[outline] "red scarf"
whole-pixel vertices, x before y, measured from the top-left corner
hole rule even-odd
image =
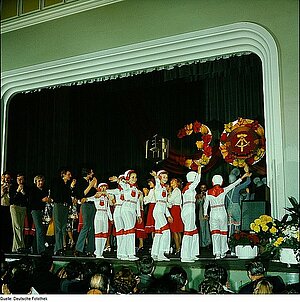
[[[191,184],[191,182],[188,182],[185,186],[182,191],[182,194],[184,194],[189,188]]]
[[[220,194],[224,192],[224,189],[219,186],[221,185],[215,185],[214,187],[208,190],[208,195],[211,195],[216,197],[220,195]]]

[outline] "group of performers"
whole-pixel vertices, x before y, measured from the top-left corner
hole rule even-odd
[[[138,259],[136,255],[136,239],[139,238],[139,247],[143,247],[143,241],[148,235],[152,237],[151,256],[155,261],[171,261],[167,256],[170,252],[170,248],[174,244],[174,254],[179,256],[182,262],[193,262],[199,259],[199,232],[196,222],[197,188],[201,179],[201,168],[199,164],[198,171],[191,171],[187,173],[185,186],[181,189],[181,181],[173,177],[168,184],[168,172],[164,170],[150,172],[151,177],[147,181],[149,188],[139,189],[137,185],[137,173],[133,170],[128,170],[122,175],[109,177],[109,181],[117,184],[117,188],[109,189],[108,183],[98,182],[92,169],[82,169],[82,178],[77,181],[73,179],[70,171],[66,170],[61,171],[61,179],[51,187],[50,192],[43,189],[44,179],[41,175],[35,178],[36,190],[32,190],[29,196],[30,204],[35,206],[31,212],[36,225],[38,253],[43,252],[45,243],[40,225],[42,221],[41,209],[45,212],[45,205],[53,204],[53,215],[55,242],[54,251],[56,255],[60,254],[66,242],[65,236],[68,229],[68,222],[69,210],[73,211],[73,219],[77,219],[76,213],[76,207],[80,206],[79,219],[79,233],[76,244],[72,238],[72,243],[75,247],[74,256],[91,255],[98,258],[103,258],[103,254],[108,242],[111,226],[114,225],[114,235],[116,239],[117,258],[121,260],[134,261]],[[222,187],[223,179],[221,175],[215,175],[212,180],[213,187],[205,192],[200,191],[200,200],[202,204],[202,215],[204,222],[209,220],[209,226],[214,255],[217,259],[225,257],[228,250],[228,217],[225,205],[225,196],[240,184],[244,178],[248,178],[246,185],[252,174],[245,170],[245,174],[226,187]],[[148,210],[145,218],[143,210],[147,204]],[[202,234],[208,233],[207,227]],[[200,229],[204,227],[203,220]]]

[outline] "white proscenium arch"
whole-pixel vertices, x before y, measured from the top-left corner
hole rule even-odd
[[[256,24],[247,22],[240,22],[227,25],[168,37],[92,53],[13,70],[3,73],[1,86],[2,110],[2,136],[1,167],[5,169],[6,155],[7,123],[9,101],[15,94],[26,91],[37,90],[47,87],[52,87],[74,83],[79,84],[108,78],[132,75],[134,72],[138,73],[144,70],[149,70],[174,64],[220,57],[237,53],[250,52],[257,54],[262,62],[265,124],[267,176],[267,183],[270,189],[271,213],[274,217],[279,218],[284,214],[284,208],[286,198],[285,189],[284,161],[283,146],[283,135],[281,125],[281,103],[279,81],[279,71],[277,46],[274,39],[266,29]]]

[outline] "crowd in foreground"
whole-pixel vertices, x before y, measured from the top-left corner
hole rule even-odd
[[[114,265],[106,260],[98,260],[83,262],[74,260],[56,269],[51,256],[44,255],[35,259],[26,257],[10,262],[6,262],[3,254],[1,260],[1,280],[2,294],[43,294],[125,294],[198,294],[299,294],[299,283],[286,285],[279,276],[267,276],[264,264],[260,261],[254,260],[247,265],[247,270],[249,282],[241,286],[237,292],[230,289],[229,275],[226,269],[215,261],[206,265],[204,271],[204,276],[196,288],[189,288],[189,279],[186,270],[180,266],[170,266],[162,276],[155,276],[155,263],[151,255],[145,255],[136,262],[136,270],[128,266],[123,266],[115,270]]]

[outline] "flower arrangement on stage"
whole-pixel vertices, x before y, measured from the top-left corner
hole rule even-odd
[[[197,170],[199,165],[203,166],[207,165],[212,155],[212,148],[210,144],[212,140],[212,135],[210,129],[205,125],[197,121],[193,122],[195,123],[191,123],[184,126],[184,128],[180,129],[177,135],[178,138],[182,139],[183,137],[191,135],[193,133],[198,134],[199,132],[202,136],[201,140],[197,140],[195,144],[196,144],[198,150],[201,151],[201,155],[194,158],[184,158],[184,165],[190,169],[195,170]]]
[[[259,244],[260,240],[257,234],[243,231],[242,232],[238,232],[231,235],[229,239],[229,244],[232,248],[233,247],[240,245],[244,246],[249,245],[253,247],[253,246],[257,246]]]
[[[285,248],[293,249],[296,257],[299,262],[300,260],[300,249],[299,251],[300,243],[299,216],[300,210],[299,204],[294,197],[289,197],[289,200],[293,207],[285,208],[288,212],[288,213],[284,215],[281,221],[276,221],[278,227],[278,231],[276,236],[271,238],[270,242],[266,245],[266,253],[268,253],[271,258],[278,258],[282,249]]]
[[[277,221],[272,218],[271,216],[267,215],[261,215],[250,224],[250,229],[256,233],[260,240],[261,245],[262,244],[267,244],[270,240],[271,239],[276,237],[278,233],[278,228]]]
[[[266,150],[265,143],[264,129],[257,121],[249,119],[238,118],[238,120],[229,123],[224,125],[224,130],[221,135],[220,142],[220,150],[223,157],[225,161],[234,166],[239,167],[243,167],[246,165],[252,165],[256,163],[261,160],[264,155]]]

